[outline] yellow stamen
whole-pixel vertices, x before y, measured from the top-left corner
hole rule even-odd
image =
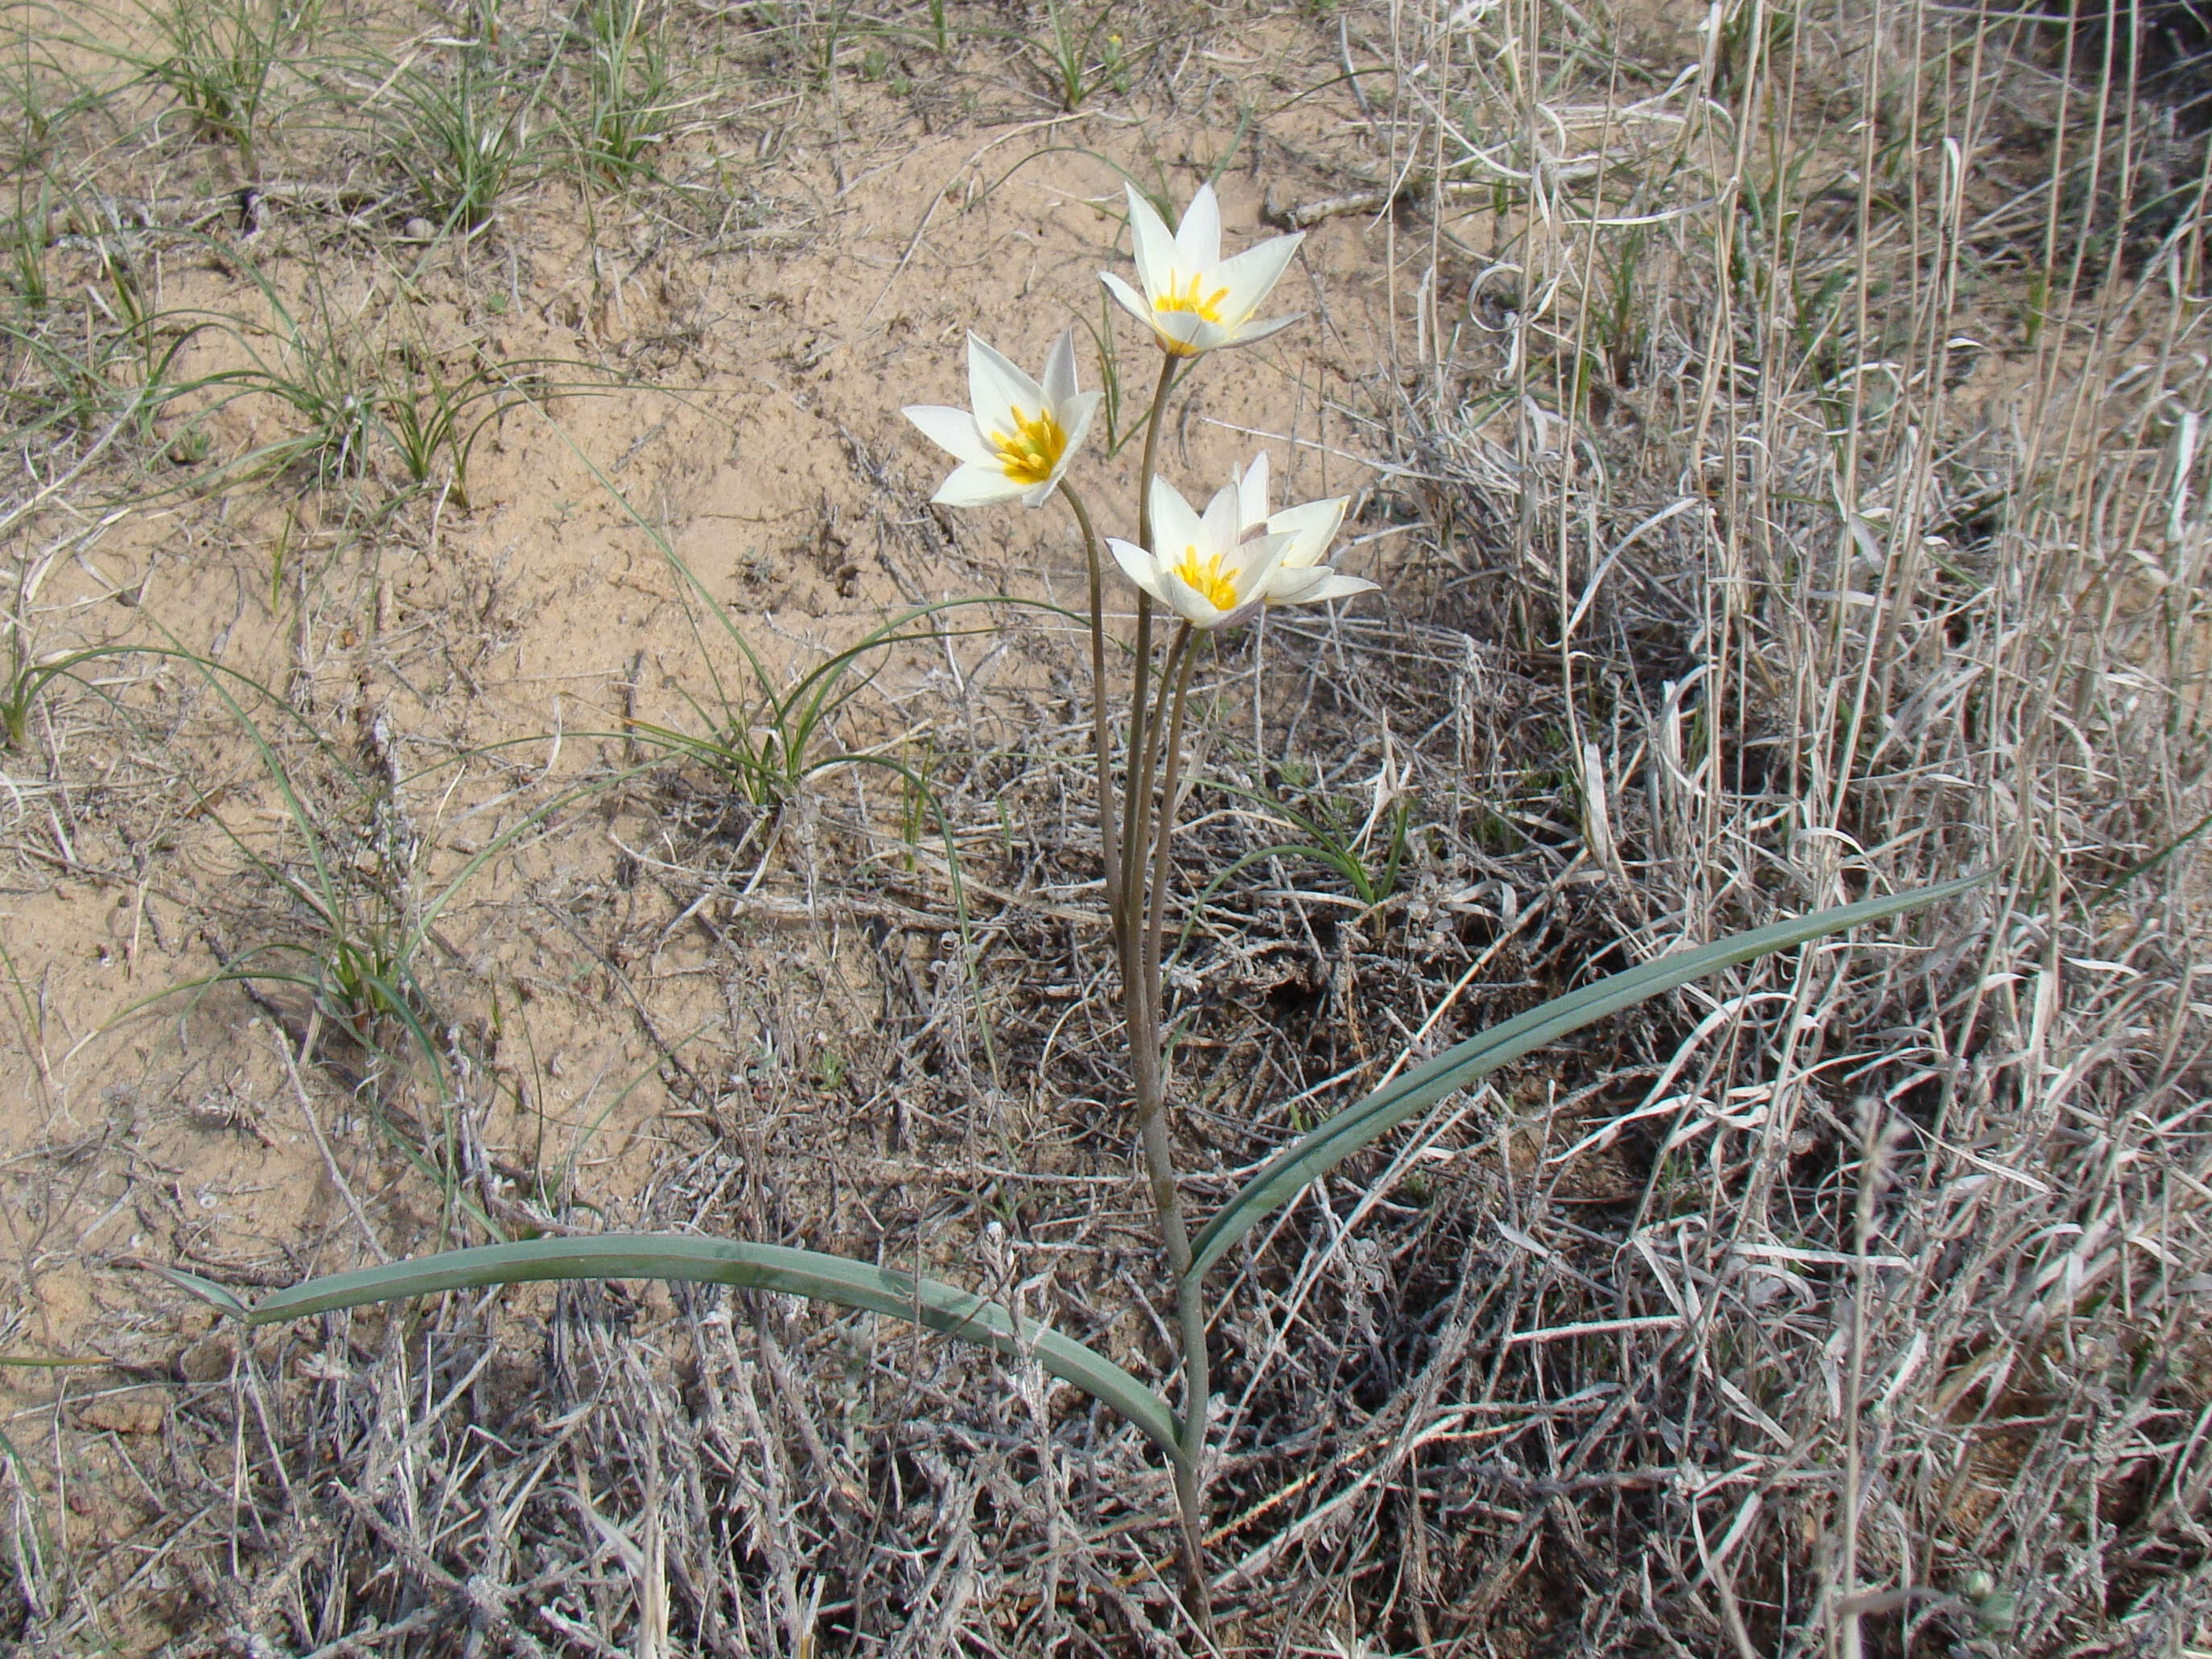
[[[1216,609],[1225,612],[1236,610],[1237,596],[1232,575],[1222,572],[1222,556],[1218,552],[1201,556],[1195,545],[1188,545],[1181,561],[1173,568],[1174,574],[1186,585],[1209,601]]]
[[[1209,295],[1200,295],[1200,276],[1193,275],[1186,288],[1178,284],[1171,270],[1164,293],[1154,301],[1155,313],[1182,313],[1194,314],[1206,322],[1218,325],[1223,320],[1218,307],[1229,291],[1226,286],[1216,289]]]
[[[1018,405],[1010,408],[1011,422],[1015,429],[1012,436],[994,430],[989,439],[1006,477],[1022,485],[1038,485],[1048,481],[1067,447],[1065,432],[1048,409],[1028,417]]]

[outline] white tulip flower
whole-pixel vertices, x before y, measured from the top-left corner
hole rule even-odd
[[[1295,319],[1291,315],[1255,321],[1253,314],[1270,292],[1303,240],[1302,234],[1275,237],[1225,261],[1221,256],[1219,208],[1211,185],[1200,187],[1174,233],[1131,186],[1127,191],[1135,262],[1142,295],[1112,272],[1100,276],[1119,303],[1153,331],[1164,349],[1173,356],[1190,357],[1217,348],[1249,343],[1272,334]]]
[[[1261,534],[1288,537],[1290,542],[1267,586],[1264,601],[1270,605],[1298,605],[1346,598],[1379,588],[1374,581],[1339,572],[1322,563],[1349,505],[1349,498],[1339,497],[1301,504],[1268,514],[1269,461],[1263,451],[1243,472],[1233,475],[1238,492],[1240,532],[1247,537]]]
[[[1108,545],[1131,582],[1196,628],[1210,629],[1235,625],[1248,619],[1265,601],[1267,586],[1292,538],[1286,535],[1240,535],[1238,489],[1234,483],[1218,491],[1201,516],[1175,489],[1156,475],[1151,485],[1151,523],[1158,555],[1120,538],[1108,538]]]
[[[972,410],[921,405],[908,406],[902,411],[927,437],[961,461],[932,499],[937,503],[964,507],[988,505],[1019,498],[1027,507],[1041,507],[1052,495],[1091,425],[1103,394],[1077,391],[1073,330],[1062,333],[1048,358],[1042,385],[970,331],[968,337]]]

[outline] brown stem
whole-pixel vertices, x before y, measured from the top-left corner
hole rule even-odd
[[[1211,1644],[1210,1592],[1203,1543],[1204,1498],[1203,1460],[1210,1384],[1204,1308],[1190,1267],[1192,1254],[1175,1171],[1165,1097],[1157,939],[1146,934],[1158,929],[1179,764],[1182,717],[1194,649],[1191,625],[1180,626],[1154,694],[1149,681],[1154,602],[1140,593],[1138,611],[1119,884],[1108,883],[1122,974],[1124,1012],[1141,1150],[1170,1279],[1176,1287],[1184,1395],[1182,1441],[1173,1461],[1180,1526],[1184,1607]],[[1139,477],[1139,544],[1154,556],[1151,493],[1164,410],[1185,362],[1165,354],[1149,413]],[[1164,726],[1167,729],[1168,775],[1157,831],[1151,825],[1152,788]],[[1154,890],[1147,905],[1146,849],[1150,846]]]
[[[1162,736],[1180,665],[1192,634],[1191,625],[1182,623],[1162,671],[1148,718],[1143,723],[1142,753],[1133,755],[1129,793],[1131,803],[1123,844],[1128,854],[1124,861],[1124,924],[1127,942],[1124,947],[1123,969],[1145,988],[1157,1012],[1158,995],[1146,966],[1150,958],[1143,931],[1148,914],[1146,878],[1153,828],[1153,781],[1158,773]]]
[[[1210,1580],[1204,1546],[1206,1486],[1204,1461],[1210,1404],[1209,1364],[1207,1352],[1208,1325],[1198,1277],[1188,1273],[1187,1249],[1185,1266],[1177,1280],[1176,1305],[1187,1396],[1182,1419],[1182,1444],[1176,1463],[1176,1491],[1182,1522],[1184,1604],[1209,1640],[1212,1637]]]
[[[1182,1443],[1176,1462],[1176,1485],[1182,1520],[1185,1605],[1195,1620],[1210,1633],[1210,1606],[1202,1544],[1204,1489],[1203,1459],[1210,1389],[1206,1325],[1175,1173],[1165,1096],[1158,938],[1180,769],[1181,738],[1195,647],[1195,631],[1187,621],[1178,629],[1160,680],[1160,702],[1150,722],[1139,775],[1147,799],[1163,727],[1167,756],[1157,825],[1152,828],[1149,905],[1145,905],[1143,839],[1129,843],[1125,865],[1132,893],[1127,942],[1123,945],[1124,999],[1142,1150],[1170,1279],[1176,1286],[1183,1388]]]
[[[1170,653],[1171,666],[1181,654],[1180,668],[1176,676],[1165,744],[1164,771],[1152,844],[1149,907],[1142,937],[1144,972],[1149,997],[1155,1010],[1164,1013],[1161,979],[1164,899],[1169,880],[1170,845],[1174,827],[1180,781],[1182,738],[1188,685],[1197,653],[1195,635],[1191,623],[1184,622]]]
[[[1157,1009],[1147,1007],[1140,975],[1124,981],[1125,1007],[1130,1035],[1132,1070],[1143,1157],[1170,1277],[1177,1286],[1176,1301],[1185,1392],[1181,1443],[1174,1460],[1174,1479],[1180,1515],[1185,1605],[1201,1628],[1211,1633],[1208,1578],[1203,1552],[1202,1455],[1208,1382],[1205,1321],[1190,1264],[1192,1253],[1175,1175],[1167,1118]]]
[[[1148,416],[1139,481],[1138,545],[1154,555],[1150,489],[1155,474],[1158,437],[1170,392],[1180,377],[1181,359],[1165,352]],[[1135,768],[1146,746],[1149,670],[1152,641],[1153,599],[1141,592],[1139,595],[1128,750],[1129,764]],[[1140,800],[1149,801],[1150,771],[1145,771],[1142,787],[1133,776],[1124,799],[1123,848],[1141,848]],[[1131,936],[1139,918],[1140,854],[1132,859],[1125,875],[1126,891],[1109,894],[1109,902],[1127,917]]]
[[[1157,1032],[1165,1016],[1160,972],[1164,936],[1164,901],[1170,878],[1170,850],[1176,814],[1182,759],[1182,739],[1188,687],[1198,650],[1190,623],[1183,623],[1177,643],[1182,653],[1169,719],[1164,769],[1153,851],[1150,908],[1143,944],[1146,990]],[[1185,1380],[1182,1462],[1188,1468],[1191,1495],[1185,1512],[1187,1534],[1202,1534],[1205,1492],[1204,1461],[1210,1394],[1207,1323],[1199,1277],[1192,1273],[1187,1245],[1178,1267],[1170,1250],[1170,1267],[1176,1275],[1177,1310]],[[1204,1601],[1202,1547],[1195,1540],[1189,1546],[1199,1573],[1198,1600]],[[1179,1196],[1176,1220],[1181,1226]],[[1194,1609],[1203,1624],[1206,1613]]]
[[[1103,605],[1103,566],[1100,542],[1085,505],[1071,483],[1063,477],[1059,489],[1074,514],[1085,538],[1088,565],[1088,601],[1092,673],[1092,730],[1098,798],[1103,882],[1118,944],[1121,919],[1118,896],[1121,889],[1118,836],[1120,828],[1113,782],[1106,698]]]
[[[1147,738],[1147,702],[1149,692],[1149,663],[1152,647],[1152,599],[1140,591],[1138,599],[1127,755],[1130,773],[1123,796],[1121,846],[1141,848],[1143,809],[1149,798],[1149,765],[1139,774]],[[1142,860],[1141,851],[1124,863],[1122,886],[1108,894],[1118,936],[1124,945],[1133,939]],[[1130,965],[1125,955],[1124,971]]]
[[[1181,1522],[1185,1605],[1201,1628],[1211,1633],[1208,1578],[1203,1553],[1203,1451],[1209,1387],[1206,1322],[1195,1277],[1189,1271],[1193,1256],[1173,1164],[1166,1107],[1158,1015],[1141,973],[1124,975],[1124,997],[1141,1150],[1170,1279],[1175,1282],[1184,1388],[1182,1436],[1173,1469]],[[1123,962],[1142,955],[1141,949],[1126,949]]]
[[[1147,418],[1146,435],[1140,465],[1138,543],[1148,552],[1158,552],[1152,545],[1152,529],[1150,491],[1156,468],[1158,441],[1170,392],[1181,377],[1181,365],[1190,361],[1164,352],[1162,369]]]

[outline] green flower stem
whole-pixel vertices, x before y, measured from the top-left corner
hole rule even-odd
[[[1129,1035],[1131,1067],[1143,1158],[1170,1273],[1175,1281],[1186,1407],[1180,1445],[1172,1461],[1182,1527],[1186,1603],[1202,1625],[1206,1620],[1206,1575],[1202,1549],[1203,1498],[1200,1476],[1209,1383],[1201,1277],[1188,1271],[1192,1257],[1190,1238],[1176,1178],[1166,1109],[1158,1008],[1152,1000],[1140,972],[1125,975],[1125,1011]],[[1125,965],[1143,953],[1133,943],[1122,955]]]
[[[1133,661],[1133,683],[1127,756],[1130,771],[1122,801],[1121,847],[1141,850],[1141,803],[1147,796],[1148,775],[1140,781],[1139,769],[1147,738],[1146,723],[1150,658],[1152,647],[1152,599],[1140,591],[1137,602],[1137,623]],[[1122,888],[1109,891],[1109,905],[1115,915],[1117,930],[1134,920],[1129,914],[1142,863],[1140,850],[1135,850],[1124,866]]]
[[[1143,725],[1142,754],[1133,753],[1128,790],[1131,802],[1123,843],[1129,854],[1124,861],[1124,890],[1121,896],[1127,934],[1131,943],[1123,965],[1135,975],[1132,983],[1149,983],[1144,967],[1150,956],[1142,934],[1147,914],[1146,877],[1150,861],[1145,850],[1152,846],[1153,783],[1158,774],[1161,739],[1174,684],[1191,630],[1186,623],[1176,637],[1159,678],[1152,708]]]
[[[1101,544],[1086,507],[1072,484],[1064,477],[1059,488],[1077,520],[1085,539],[1087,557],[1089,615],[1092,673],[1092,730],[1099,808],[1103,881],[1118,945],[1122,922],[1118,898],[1122,885],[1119,856],[1119,820],[1112,779],[1110,743],[1106,702],[1103,605],[1103,566]]]
[[[1141,1148],[1170,1275],[1176,1286],[1186,1421],[1171,1459],[1180,1522],[1184,1605],[1201,1631],[1211,1635],[1210,1604],[1203,1542],[1202,1458],[1210,1385],[1201,1276],[1188,1271],[1193,1252],[1176,1176],[1165,1100],[1158,934],[1179,770],[1183,711],[1194,650],[1194,629],[1186,622],[1177,631],[1155,690],[1151,679],[1154,601],[1139,594],[1127,755],[1129,772],[1121,808],[1118,858],[1108,862],[1107,894],[1121,973],[1133,1096]],[[1165,352],[1149,410],[1139,481],[1138,543],[1154,553],[1151,499],[1161,428],[1171,393],[1191,362]],[[1115,815],[1106,748],[1097,550],[1087,517],[1072,493],[1068,495],[1091,545],[1094,629],[1094,737],[1101,776],[1102,840],[1111,846]],[[1164,732],[1167,740],[1166,784],[1156,831],[1152,823],[1152,798]]]
[[[1164,351],[1162,368],[1147,416],[1146,437],[1138,483],[1138,545],[1153,553],[1150,490],[1156,467],[1158,437],[1171,390],[1181,377],[1179,358]],[[1154,603],[1149,594],[1139,592],[1128,750],[1129,764],[1136,768],[1145,746]],[[1139,848],[1144,843],[1137,826],[1139,798],[1148,798],[1148,792],[1133,776],[1124,802],[1124,824],[1121,846]],[[1109,895],[1109,903],[1117,908],[1127,906],[1133,926],[1140,854],[1133,854],[1123,884],[1133,891]]]
[[[1131,790],[1141,796],[1132,841],[1125,842],[1125,901],[1121,958],[1136,1118],[1149,1185],[1170,1278],[1176,1285],[1181,1366],[1184,1385],[1184,1427],[1174,1477],[1182,1522],[1186,1605],[1204,1627],[1207,1618],[1206,1576],[1202,1552],[1203,1493],[1200,1474],[1209,1380],[1202,1281],[1188,1271],[1192,1249],[1174,1166],[1165,1093],[1157,935],[1172,823],[1183,713],[1195,647],[1195,630],[1186,622],[1177,629],[1160,678],[1159,702],[1169,706],[1154,709]],[[1164,789],[1156,827],[1147,826],[1150,799],[1163,731],[1167,735]],[[1194,1408],[1197,1413],[1197,1432],[1188,1429]],[[1151,865],[1149,902],[1145,874]]]
[[[1188,686],[1198,651],[1196,632],[1188,622],[1182,623],[1169,659],[1171,669],[1180,654],[1180,668],[1176,672],[1165,741],[1164,771],[1153,838],[1149,907],[1143,932],[1143,969],[1147,994],[1157,1018],[1164,1012],[1161,975],[1164,899],[1170,875],[1170,850],[1180,782],[1182,733]]]
[[[1141,939],[1144,994],[1152,1023],[1151,1046],[1157,1052],[1164,1013],[1161,971],[1164,897],[1170,878],[1170,854],[1181,779],[1182,738],[1189,684],[1198,650],[1196,633],[1188,621],[1182,625],[1170,653],[1170,664],[1179,655],[1168,726],[1158,817],[1153,841],[1149,911]],[[1182,1462],[1190,1468],[1193,1495],[1185,1514],[1194,1521],[1204,1513],[1203,1457],[1210,1392],[1206,1316],[1200,1278],[1176,1267],[1176,1260],[1189,1260],[1184,1223],[1171,1165],[1163,1164],[1170,1201],[1161,1215],[1171,1272],[1176,1273],[1184,1389]],[[1163,1149],[1167,1146],[1164,1066],[1154,1068],[1161,1094],[1155,1105]],[[1158,1204],[1159,1172],[1154,1172],[1155,1201]]]
[[[1147,416],[1147,422],[1139,481],[1138,544],[1153,553],[1150,487],[1156,472],[1158,442],[1170,393],[1182,377],[1182,366],[1196,359],[1184,359],[1164,351],[1161,373]]]

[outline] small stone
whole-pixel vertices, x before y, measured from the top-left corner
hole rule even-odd
[[[406,220],[403,228],[403,234],[407,240],[425,243],[433,239],[436,228],[428,218],[417,215]]]
[[[213,1330],[182,1350],[175,1360],[175,1371],[179,1379],[188,1383],[208,1384],[225,1381],[230,1375],[236,1358],[236,1343],[229,1331]]]
[[[161,1395],[150,1390],[134,1390],[129,1392],[98,1397],[84,1403],[76,1413],[79,1425],[86,1429],[134,1435],[153,1434],[161,1429],[166,1405]]]

